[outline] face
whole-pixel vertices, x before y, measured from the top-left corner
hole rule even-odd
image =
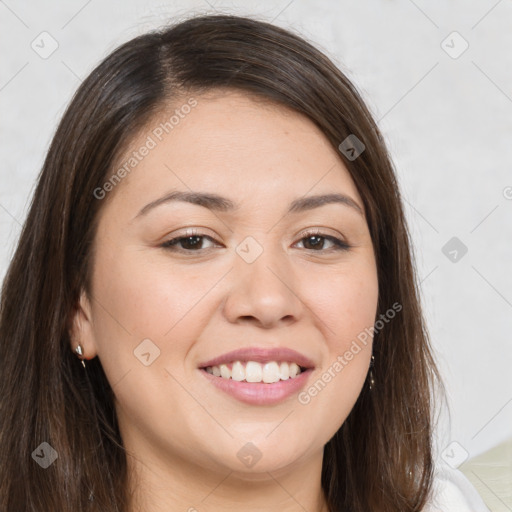
[[[195,106],[184,109],[168,133],[159,125],[172,116],[176,106],[154,119],[124,154],[116,170],[132,157],[138,161],[113,189],[101,212],[94,250],[91,297],[82,296],[75,323],[87,359],[98,356],[115,394],[115,405],[125,446],[160,467],[187,463],[210,471],[233,471],[251,478],[263,472],[285,470],[321,458],[324,446],[344,422],[364,386],[371,354],[371,337],[361,344],[357,336],[375,323],[378,289],[375,257],[361,198],[339,155],[312,121],[282,107],[263,103],[236,92],[212,92],[195,98]],[[159,200],[175,192],[189,194],[190,202],[179,198]],[[316,196],[339,194],[337,201],[311,201]],[[199,198],[199,194],[218,195],[221,199]]]

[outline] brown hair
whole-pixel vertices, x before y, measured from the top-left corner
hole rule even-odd
[[[91,249],[102,204],[92,193],[111,176],[116,157],[159,110],[188,91],[201,92],[216,88],[234,88],[303,113],[317,125],[336,149],[352,133],[366,146],[359,158],[351,159],[339,152],[364,202],[378,268],[379,294],[377,318],[396,301],[403,306],[399,314],[374,336],[375,386],[371,391],[366,384],[345,422],[325,447],[321,482],[331,511],[375,512],[420,511],[429,497],[433,475],[432,442],[434,389],[444,389],[433,358],[422,314],[409,236],[395,173],[381,133],[353,84],[324,54],[295,34],[262,21],[230,15],[197,16],[132,39],[114,51],[90,73],[76,92],[59,125],[48,152],[19,242],[3,283],[0,314],[0,511],[124,511],[128,502],[126,458],[113,404],[113,394],[98,357],[90,360],[85,371],[70,348],[70,320],[82,290],[89,292]],[[42,442],[48,442],[59,455],[55,463],[43,470],[30,456]]]

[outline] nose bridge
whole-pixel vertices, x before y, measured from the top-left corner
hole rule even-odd
[[[272,242],[272,237],[261,235],[257,241],[256,236],[247,236],[236,248],[236,255],[233,270],[230,277],[232,281],[225,304],[225,313],[232,322],[243,317],[252,317],[260,323],[270,326],[281,320],[291,321],[299,318],[301,311],[301,303],[295,290],[298,286],[290,266],[287,261],[288,256],[277,244]]]

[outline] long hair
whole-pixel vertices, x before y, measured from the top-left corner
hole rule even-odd
[[[56,131],[46,157],[18,243],[3,284],[0,307],[0,512],[73,512],[80,511],[123,512],[128,502],[126,457],[114,409],[112,389],[97,357],[89,361],[85,372],[70,347],[70,322],[82,290],[90,292],[92,250],[99,213],[109,197],[100,202],[93,193],[112,175],[117,156],[161,109],[192,91],[198,94],[216,88],[231,88],[302,113],[319,127],[347,168],[364,203],[378,269],[378,317],[397,302],[402,306],[400,313],[374,336],[374,389],[365,386],[345,422],[325,446],[321,482],[331,511],[373,512],[420,511],[430,496],[433,474],[433,414],[437,385],[444,390],[433,356],[422,313],[413,253],[395,172],[384,139],[356,88],[329,58],[304,39],[291,32],[260,20],[230,15],[209,15],[193,17],[134,38],[116,49],[95,68],[77,90]],[[366,148],[355,160],[337,149],[349,135],[355,135]],[[46,468],[36,463],[37,455],[58,458]]]

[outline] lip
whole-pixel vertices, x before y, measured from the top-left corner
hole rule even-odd
[[[199,364],[198,368],[207,380],[220,390],[244,403],[252,405],[273,405],[285,400],[302,389],[306,384],[315,366],[311,359],[292,349],[283,347],[271,348],[249,347],[231,351]],[[236,381],[215,376],[206,372],[206,368],[223,364],[229,365],[235,361],[247,362],[252,361],[264,364],[272,361],[279,362],[295,362],[302,368],[301,373],[295,377],[273,383],[250,383],[243,381]]]
[[[217,366],[221,364],[228,364],[238,360],[243,362],[252,361],[260,363],[265,363],[273,361],[280,362],[295,362],[301,367],[309,370],[314,368],[314,363],[307,357],[295,350],[283,347],[268,349],[256,347],[250,347],[248,348],[238,349],[224,354],[199,364],[198,367],[201,369],[211,366]],[[264,385],[269,387],[269,384]],[[288,381],[281,381],[284,383]]]
[[[313,370],[309,369],[302,372],[294,378],[290,378],[284,381],[279,381],[275,383],[250,383],[242,381],[234,381],[231,379],[226,379],[209,374],[202,367],[199,372],[204,375],[206,379],[219,389],[238,400],[249,405],[271,405],[276,404],[299,392],[306,384],[309,377]]]

